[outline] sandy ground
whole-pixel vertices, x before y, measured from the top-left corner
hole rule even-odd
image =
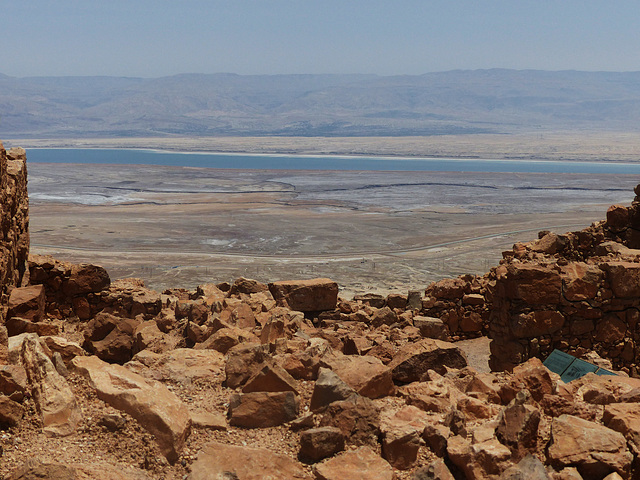
[[[200,283],[230,281],[242,275],[264,281],[329,276],[340,284],[344,298],[363,291],[402,292],[422,288],[440,278],[488,271],[515,242],[535,239],[539,230],[547,229],[562,232],[581,229],[605,217],[606,208],[613,203],[630,203],[637,178],[629,175],[520,174],[373,172],[246,171],[172,167],[41,164],[29,164],[32,253],[49,254],[68,261],[97,263],[106,267],[114,278],[133,276],[143,278],[151,288],[194,287]]]

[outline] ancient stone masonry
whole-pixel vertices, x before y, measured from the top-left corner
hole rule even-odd
[[[27,176],[26,155],[23,148],[13,148],[6,152],[1,142],[0,142],[0,203],[1,213],[0,260],[0,285],[2,289],[2,294],[6,294],[11,286],[20,285],[23,280],[26,269],[26,263],[29,251],[29,206],[27,188]],[[6,305],[6,301],[2,303]]]
[[[491,365],[494,370],[509,369],[531,357],[545,358],[555,348],[579,357],[591,351],[611,360],[614,367],[636,376],[640,373],[637,357],[640,340],[640,229],[640,206],[637,196],[630,207],[615,205],[609,208],[606,220],[596,223],[584,230],[561,235],[542,231],[537,241],[525,244],[516,244],[511,251],[505,253],[503,263],[488,275],[494,284],[492,296],[493,300],[489,331],[493,339]]]

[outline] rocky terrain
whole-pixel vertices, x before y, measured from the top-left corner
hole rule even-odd
[[[563,234],[540,232],[538,241],[516,244],[489,273],[447,279],[401,294],[366,294],[343,300],[334,281],[324,278],[265,283],[245,278],[188,289],[149,290],[139,278],[113,280],[99,265],[66,263],[48,256],[28,255],[28,204],[24,150],[0,148],[3,284],[0,335],[0,473],[6,479],[147,479],[466,479],[632,479],[640,475],[640,381],[636,362],[640,301],[640,203],[609,208],[605,219],[582,231]],[[591,374],[565,384],[541,362],[554,348],[585,358],[619,374],[607,376]],[[489,335],[492,339],[490,371],[465,351],[469,341]]]

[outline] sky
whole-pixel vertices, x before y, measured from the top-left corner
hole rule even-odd
[[[157,77],[185,73],[285,74],[352,73],[371,73],[381,75],[419,74],[458,69],[508,68],[519,69],[610,71],[640,71],[640,0],[387,0],[0,0],[0,73],[17,77],[38,76],[99,75],[141,77]]]

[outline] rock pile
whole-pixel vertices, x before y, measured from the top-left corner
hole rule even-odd
[[[543,232],[537,242],[515,245],[500,264],[485,275],[446,279],[406,295],[363,295],[347,301],[338,297],[338,285],[326,278],[266,284],[242,277],[233,282],[154,292],[137,279],[111,281],[105,269],[94,265],[73,265],[33,254],[26,263],[28,211],[19,196],[27,194],[23,152],[1,152],[5,162],[15,162],[9,211],[16,212],[5,228],[2,324],[0,328],[0,477],[11,479],[54,478],[175,479],[414,479],[628,479],[640,477],[640,380],[631,377],[587,375],[566,385],[539,361],[555,347],[576,354],[601,354],[634,377],[640,310],[640,235],[639,205],[611,207],[605,221],[566,235]],[[491,365],[495,372],[470,366],[464,351],[454,341],[488,334],[493,337]]]

